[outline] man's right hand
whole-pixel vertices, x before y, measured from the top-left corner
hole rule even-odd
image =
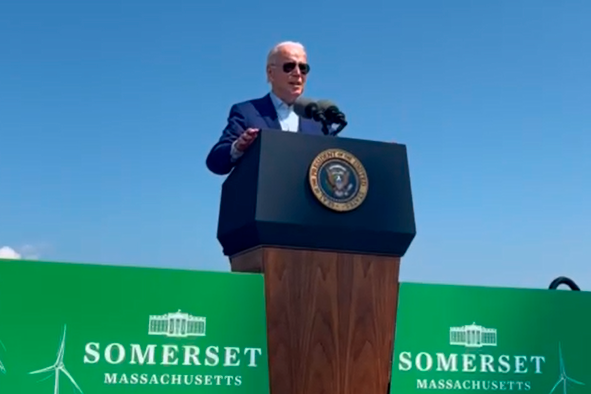
[[[249,128],[244,131],[236,141],[235,146],[236,150],[240,152],[244,152],[252,143],[256,138],[258,134],[259,130],[253,128]]]

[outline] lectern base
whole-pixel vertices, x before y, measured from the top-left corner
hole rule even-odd
[[[233,272],[264,272],[265,285],[271,394],[387,394],[390,376],[399,282],[399,258],[342,253],[261,247],[232,257],[231,264]]]

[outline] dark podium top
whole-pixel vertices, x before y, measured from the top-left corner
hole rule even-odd
[[[222,246],[225,255],[231,256],[258,246],[269,246],[386,255],[402,257],[410,246],[416,232],[406,146],[398,144],[338,137],[318,136],[272,130],[262,130],[258,137],[223,184],[218,225],[218,239]],[[367,174],[368,188],[364,202],[354,210],[345,212],[334,211],[322,205],[313,193],[309,183],[309,169],[318,154],[326,150],[336,148],[349,152],[361,162]]]

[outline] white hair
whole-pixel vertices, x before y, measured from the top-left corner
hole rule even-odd
[[[305,48],[304,45],[298,42],[289,41],[285,41],[275,45],[270,51],[268,54],[267,59],[267,66],[271,65],[282,47],[289,46],[293,46],[297,47],[303,51],[305,52]]]

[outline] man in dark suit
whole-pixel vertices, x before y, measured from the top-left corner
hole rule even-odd
[[[271,86],[271,92],[263,97],[235,104],[231,107],[226,126],[219,140],[213,147],[209,153],[206,162],[208,169],[217,175],[224,175],[230,173],[238,160],[256,138],[260,129],[270,129],[322,135],[322,124],[313,120],[300,118],[293,110],[293,104],[298,97],[302,95],[310,68],[307,62],[307,57],[305,49],[301,44],[293,42],[284,42],[275,46],[269,53],[266,67],[267,79]]]

